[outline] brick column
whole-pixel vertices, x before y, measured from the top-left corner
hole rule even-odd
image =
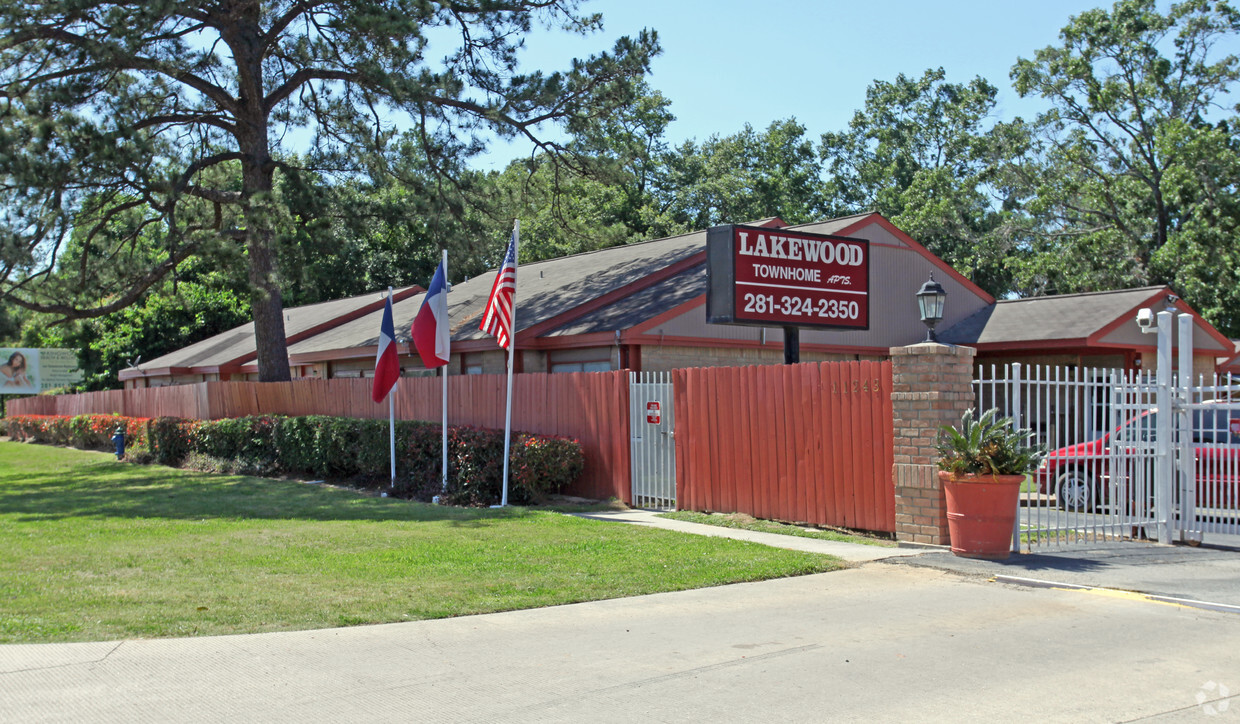
[[[893,405],[894,460],[892,476],[895,489],[896,538],[901,541],[946,545],[949,541],[945,496],[937,477],[935,446],[940,426],[957,424],[965,411],[974,405],[974,395],[972,387],[974,348],[922,343],[910,346],[891,348],[893,383],[891,396]]]

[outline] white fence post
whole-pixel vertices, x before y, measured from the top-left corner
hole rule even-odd
[[[1179,372],[1176,396],[1178,404],[1176,410],[1177,433],[1176,442],[1177,475],[1173,489],[1178,492],[1179,506],[1179,517],[1172,513],[1171,522],[1174,526],[1174,534],[1182,541],[1186,540],[1186,531],[1196,519],[1194,508],[1195,500],[1195,447],[1192,426],[1192,414],[1188,406],[1194,402],[1192,387],[1193,365],[1193,320],[1190,314],[1180,314],[1178,318]]]
[[[1022,428],[1022,402],[1021,373],[1022,367],[1021,363],[1014,363],[1010,365],[1011,375],[1011,392],[1010,399],[1011,417],[1014,431]],[[1018,552],[1020,548],[1020,538],[1021,520],[1020,512],[1021,500],[1024,496],[1023,490],[1018,498],[1016,515],[1012,535],[1012,550]]]
[[[1156,438],[1155,451],[1156,459],[1154,481],[1153,480],[1156,516],[1158,523],[1158,541],[1168,545],[1171,541],[1170,521],[1174,473],[1174,467],[1172,438],[1174,431],[1172,408],[1172,329],[1174,313],[1169,310],[1157,313],[1158,343],[1157,349],[1156,394],[1157,414],[1155,432]]]

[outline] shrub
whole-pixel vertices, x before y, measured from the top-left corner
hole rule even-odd
[[[386,487],[390,480],[389,432],[387,420],[311,416],[295,418],[268,416],[202,421],[168,417],[150,419],[101,414],[71,418],[52,416],[15,416],[4,419],[10,436],[20,440],[112,450],[111,435],[118,425],[126,427],[127,459],[220,472],[268,475],[282,472],[352,478],[354,482]],[[449,428],[448,488],[441,490],[441,426],[432,423],[400,421],[395,429],[398,476],[396,494],[426,499],[439,494],[446,503],[475,506],[499,503],[502,494],[503,432],[469,427]],[[510,503],[538,502],[573,482],[584,470],[584,455],[577,440],[514,432],[510,454]]]
[[[323,416],[307,416],[301,417],[285,418],[275,429],[275,445],[277,453],[277,461],[281,469],[291,473],[318,473],[316,455],[318,431]]]
[[[147,426],[150,455],[154,462],[170,466],[181,466],[194,447],[195,428],[201,423],[197,421],[167,416],[152,419]]]
[[[218,459],[234,471],[255,474],[272,474],[280,471],[276,430],[286,418],[271,416],[257,416],[242,418],[224,419],[199,422],[192,430],[192,452]]]
[[[146,418],[123,417],[118,415],[83,415],[71,417],[57,416],[30,415],[5,418],[7,431],[10,437],[17,440],[69,446],[110,452],[114,449],[111,437],[118,427],[124,427],[127,440],[127,450],[131,447],[143,447],[146,443]]]
[[[584,456],[580,443],[572,439],[515,432],[512,436],[509,460],[510,485],[509,501],[518,504],[543,502],[548,495],[572,483],[584,470]],[[449,429],[449,483],[446,502],[461,505],[487,505],[500,502],[502,498],[503,460],[503,431],[459,427]],[[437,460],[432,469],[439,471]]]
[[[7,433],[14,440],[48,444],[57,444],[56,433],[56,428],[64,422],[67,418],[39,415],[21,415],[5,417]]]
[[[547,496],[562,489],[576,480],[584,470],[584,457],[582,447],[576,440],[560,437],[540,436],[524,433],[513,435],[510,466],[510,479],[514,488],[522,490],[534,502],[543,503]]]

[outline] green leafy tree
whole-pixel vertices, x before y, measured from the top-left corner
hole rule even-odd
[[[1054,108],[1037,118],[1043,147],[1040,167],[1028,177],[1043,238],[1038,255],[1022,268],[1025,286],[1035,290],[1069,292],[1170,283],[1226,334],[1240,334],[1240,280],[1235,238],[1237,222],[1237,119],[1219,106],[1240,75],[1240,58],[1219,52],[1220,43],[1240,31],[1240,14],[1226,2],[1187,0],[1161,14],[1152,0],[1120,0],[1110,10],[1095,9],[1073,17],[1060,33],[1061,44],[1039,50],[1033,59],[1020,59],[1011,71],[1015,87],[1022,96],[1036,95],[1049,100]]]
[[[510,232],[513,218],[521,220],[521,261],[529,262],[569,255],[645,239],[626,225],[624,217],[628,198],[620,183],[610,184],[598,178],[567,169],[540,155],[532,159],[512,161],[502,172],[492,173],[486,181],[491,194],[490,213],[486,219],[484,237],[493,240],[492,249],[479,249],[481,265],[474,273],[498,266],[504,249],[500,242]]]
[[[670,183],[674,196],[670,212],[691,229],[702,229],[721,223],[741,223],[777,216],[789,223],[802,223],[818,219],[824,211],[821,165],[804,127],[792,118],[774,122],[763,132],[756,131],[748,124],[738,133],[728,136],[712,136],[700,144],[690,141],[680,145],[671,158]]]
[[[672,103],[659,92],[643,84],[635,101],[617,112],[582,129],[573,140],[572,147],[591,162],[586,167],[588,178],[607,188],[606,194],[615,199],[610,214],[628,231],[631,238],[641,240],[681,233],[686,229],[672,217],[674,200],[669,163],[672,151],[665,135],[667,127],[675,118],[670,109]]]
[[[994,295],[1009,292],[1012,282],[1007,260],[1022,253],[1024,237],[1016,210],[1020,202],[1005,179],[1007,163],[1024,151],[1027,141],[1024,123],[993,124],[997,89],[980,76],[966,83],[948,83],[942,68],[928,70],[918,79],[899,74],[894,81],[876,81],[869,87],[864,108],[855,113],[846,131],[822,134],[820,151],[828,174],[828,192],[835,215],[875,210]]]
[[[393,143],[397,149],[387,167],[342,180],[305,175],[282,180],[277,189],[290,208],[314,210],[279,238],[278,246],[283,290],[288,305],[303,305],[366,293],[386,287],[428,283],[444,249],[449,250],[451,278],[477,274],[485,269],[474,264],[487,237],[480,219],[492,200],[476,189],[483,174],[455,167],[448,178],[431,171],[414,134],[406,134]]]
[[[193,256],[231,244],[245,256],[261,380],[288,379],[278,238],[313,220],[315,209],[289,208],[276,178],[296,179],[310,172],[342,178],[395,166],[397,129],[402,123],[413,129],[431,174],[451,179],[461,160],[481,151],[490,136],[527,137],[556,159],[572,162],[569,150],[543,136],[548,126],[576,131],[632,101],[634,82],[642,77],[658,48],[653,32],[617,41],[612,51],[577,61],[565,73],[517,73],[518,51],[535,21],[582,33],[599,29],[601,18],[576,14],[577,0],[361,0],[346,2],[215,0],[118,3],[96,0],[0,1],[0,149],[0,298],[34,311],[70,318],[99,317],[126,308]],[[66,239],[81,232],[84,275],[59,274]],[[163,246],[138,264],[125,259],[147,251],[134,231],[155,230]],[[290,138],[312,138],[304,165],[290,151]],[[122,224],[130,236],[104,233],[116,216],[138,216]]]
[[[470,195],[483,202],[473,204],[484,227],[483,238],[498,240],[506,236],[514,218],[522,219],[522,261],[534,261],[684,232],[684,224],[675,217],[668,161],[670,151],[664,132],[674,118],[669,110],[670,102],[660,93],[640,83],[634,101],[610,115],[578,129],[568,143],[578,164],[570,168],[544,153],[511,162],[503,171],[491,173],[474,185]],[[481,250],[479,271],[495,266],[503,247],[493,242],[490,249]]]

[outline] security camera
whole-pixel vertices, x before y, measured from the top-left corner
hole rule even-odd
[[[1153,310],[1149,308],[1142,308],[1137,312],[1136,322],[1143,332],[1153,331],[1155,323],[1155,316]]]

